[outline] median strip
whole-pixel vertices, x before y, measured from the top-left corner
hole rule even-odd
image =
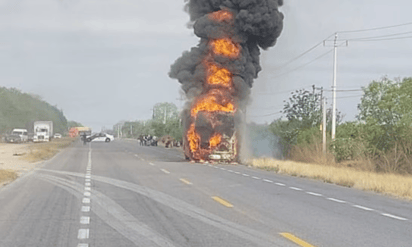
[[[216,196],[212,197],[212,199],[213,199],[219,203],[229,208],[233,208],[233,205],[226,201]]]
[[[289,233],[280,233],[280,235],[289,240],[295,243],[300,246],[305,247],[314,247],[314,246],[293,235]]]

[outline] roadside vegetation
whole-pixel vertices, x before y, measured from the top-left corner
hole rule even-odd
[[[408,78],[391,80],[386,77],[380,80],[371,82],[367,87],[362,88],[363,94],[361,101],[358,105],[359,114],[356,121],[343,122],[343,116],[338,111],[336,137],[334,142],[328,135],[326,154],[322,152],[321,117],[320,93],[301,90],[295,91],[284,106],[284,117],[273,122],[267,127],[278,140],[274,148],[280,150],[280,160],[268,159],[257,159],[250,162],[253,166],[268,169],[294,176],[314,178],[327,182],[355,188],[374,191],[410,199],[412,199],[412,78]],[[331,108],[327,112],[327,134],[331,129]]]
[[[15,171],[9,170],[4,170],[0,169],[0,186],[6,183],[13,181],[17,178],[17,173]]]
[[[17,128],[28,129],[29,132],[33,132],[33,122],[41,120],[53,121],[55,133],[63,133],[67,132],[68,122],[61,109],[58,109],[57,106],[53,106],[43,100],[40,96],[32,94],[24,93],[14,88],[10,88],[0,87],[0,134],[11,132],[12,129]]]
[[[46,160],[51,158],[59,152],[60,150],[65,148],[72,144],[72,143],[78,139],[75,138],[63,138],[59,139],[54,139],[51,142],[39,143],[34,144],[29,147],[29,152],[21,158],[30,162],[36,162]]]
[[[163,137],[169,136],[177,141],[181,141],[182,137],[182,130],[180,118],[179,114],[179,110],[175,104],[165,102],[156,104],[153,108],[152,118],[148,120],[136,121],[123,121],[116,124],[113,129],[113,133],[117,136],[125,138],[131,138],[135,139],[142,135],[147,135],[156,136],[160,139]]]

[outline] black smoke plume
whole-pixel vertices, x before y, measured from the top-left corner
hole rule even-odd
[[[192,100],[207,91],[206,81],[206,72],[204,60],[209,53],[209,40],[214,39],[230,38],[234,42],[241,45],[241,55],[236,60],[225,57],[215,56],[212,58],[214,63],[228,69],[233,75],[233,85],[234,89],[231,93],[237,108],[244,111],[249,100],[250,90],[261,69],[259,58],[261,49],[267,49],[275,45],[283,27],[283,14],[277,9],[283,5],[283,0],[185,0],[186,4],[185,9],[190,14],[190,26],[194,28],[194,32],[200,39],[200,43],[189,51],[184,52],[182,56],[171,66],[170,77],[176,79],[182,84],[182,88],[188,99],[187,110],[183,112],[183,118],[184,128],[187,129],[190,122],[190,108]],[[221,10],[230,11],[233,15],[233,19],[218,22],[209,17],[210,14]],[[206,124],[196,123],[200,126],[208,126]],[[197,122],[201,121],[201,117],[195,121]]]

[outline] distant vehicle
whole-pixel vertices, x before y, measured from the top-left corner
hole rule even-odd
[[[33,142],[34,134],[35,133],[28,133],[28,140],[29,142]]]
[[[5,136],[5,141],[9,143],[18,143],[27,142],[28,140],[28,133],[27,129],[13,129],[12,133],[9,135]]]
[[[89,136],[85,137],[88,139],[85,139],[89,142],[95,141],[96,142],[110,142],[114,140],[114,136],[106,133],[96,133],[96,134]]]
[[[63,136],[59,133],[54,134],[54,137],[53,138],[57,139],[61,139],[62,137]]]
[[[49,142],[53,136],[53,122],[51,121],[38,121],[34,122],[34,131],[33,142]]]

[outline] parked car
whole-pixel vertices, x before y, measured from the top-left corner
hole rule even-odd
[[[6,136],[5,139],[6,142],[11,143],[18,143],[27,142],[28,140],[28,133],[27,129],[13,129],[12,133],[11,134]]]
[[[57,134],[54,134],[54,138],[57,139],[61,139],[62,137],[63,136],[59,133],[55,133]]]
[[[114,140],[114,136],[106,133],[97,133],[86,137],[88,142],[94,141],[99,142],[109,142]]]

